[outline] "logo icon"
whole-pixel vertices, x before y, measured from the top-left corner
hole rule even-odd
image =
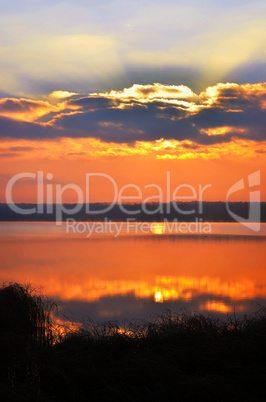
[[[246,219],[240,216],[234,212],[230,210],[229,203],[229,197],[234,193],[241,190],[245,189],[244,179],[242,178],[231,186],[228,191],[226,197],[226,205],[227,211],[232,218],[246,227],[256,232],[260,230],[260,189],[251,190],[249,192],[249,211],[248,218]],[[260,170],[258,170],[248,175],[248,187],[251,189],[254,187],[259,186],[261,181],[260,178]]]

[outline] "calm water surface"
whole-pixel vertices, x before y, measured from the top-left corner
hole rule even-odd
[[[266,306],[266,269],[265,264],[266,224],[262,224],[260,232],[254,232],[237,223],[212,223],[212,234],[202,235],[173,234],[160,223],[155,225],[144,233],[140,233],[133,224],[128,232],[123,224],[119,236],[114,238],[115,230],[102,232],[99,228],[101,224],[96,225],[83,233],[66,232],[66,225],[57,226],[53,223],[13,223],[0,223],[0,282],[31,283],[42,288],[43,294],[62,302],[63,312],[69,320],[78,321],[86,317],[90,317],[97,321],[108,320],[121,320],[149,319],[167,309],[179,314],[185,311],[219,314],[243,314],[256,311],[260,306]]]

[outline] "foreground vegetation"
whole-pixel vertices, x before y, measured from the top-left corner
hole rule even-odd
[[[125,330],[121,330],[117,323],[96,324],[90,323],[84,324],[77,330],[61,335],[52,321],[52,317],[54,305],[34,292],[31,287],[13,284],[0,288],[0,401],[192,401],[196,400],[215,401],[266,401],[266,312],[262,310],[251,318],[244,318],[241,322],[231,318],[226,322],[210,317],[199,315],[173,316],[168,312],[158,317],[155,322],[138,325],[129,324]]]

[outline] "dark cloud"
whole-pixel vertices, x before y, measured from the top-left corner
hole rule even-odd
[[[244,84],[249,83],[254,84],[258,82],[266,82],[266,65],[265,61],[259,61],[257,62],[247,63],[240,66],[239,66],[233,70],[226,76],[226,80],[229,82],[236,82],[240,84]]]
[[[6,117],[0,117],[0,137],[3,138],[29,139],[37,139],[55,138],[60,136],[58,130],[51,126],[44,126],[40,124],[36,123],[27,122],[16,120]],[[65,133],[64,137],[65,136],[70,136]]]
[[[184,143],[183,145],[182,143],[183,148],[191,149],[195,150],[193,149],[198,149],[199,147],[199,145],[195,144],[188,144]]]
[[[3,98],[11,98],[15,99],[13,98],[19,98],[13,94],[1,91],[0,92],[0,99]]]
[[[8,152],[4,153],[0,153],[0,157],[8,158],[11,157],[18,156],[18,154],[14,152]]]
[[[259,141],[266,140],[266,131],[265,127],[266,117],[266,110],[252,110],[249,112],[246,110],[242,112],[229,112],[225,109],[215,108],[201,110],[198,114],[188,117],[187,119],[201,129],[214,129],[220,127],[230,127],[232,131],[229,131],[225,134],[220,136],[221,141],[229,140],[233,137],[238,138],[242,138]],[[219,135],[211,136],[207,139],[202,133],[198,138],[198,142],[203,143],[208,143],[219,142]],[[244,130],[238,132],[233,129]]]
[[[77,106],[83,110],[85,111],[88,110],[103,109],[112,107],[117,106],[122,102],[117,101],[119,100],[105,98],[101,97],[102,98],[96,97],[91,96],[89,97],[84,97],[77,99],[72,99],[67,103],[70,107]]]
[[[28,146],[14,146],[16,147],[11,147],[7,149],[13,152],[21,152],[32,151],[36,149],[36,148]]]
[[[151,103],[149,104],[135,104],[127,108],[122,109],[118,108],[110,108],[98,109],[92,112],[86,112],[79,114],[66,115],[56,120],[55,127],[71,130],[71,132],[76,132],[77,136],[84,137],[84,136],[95,137],[108,142],[130,142],[138,140],[145,141],[150,141],[162,138],[183,140],[188,138],[192,139],[197,137],[197,130],[188,120],[184,119],[177,120],[180,116],[184,115],[183,111],[180,111],[170,106],[165,110],[161,111],[156,104]]]
[[[106,142],[126,143],[131,144],[137,141],[152,141],[160,139],[189,140],[196,144],[209,144],[227,142],[234,138],[249,139],[259,141],[266,140],[265,124],[266,120],[266,85],[260,84],[241,86],[234,84],[219,84],[207,92],[197,95],[189,93],[189,88],[173,88],[165,86],[164,99],[157,100],[162,96],[152,86],[135,86],[123,92],[116,92],[104,94],[94,94],[68,100],[63,104],[65,108],[59,112],[50,112],[49,103],[47,114],[37,123],[21,121],[6,117],[0,117],[0,137],[8,137],[22,139],[51,139],[61,137],[84,138],[96,138]],[[2,103],[7,110],[16,113],[19,108],[36,107],[30,105],[41,104],[42,102],[22,100],[4,100]],[[216,128],[227,128],[222,132],[211,133]],[[175,94],[174,99],[171,94]],[[43,124],[44,120],[48,124]]]
[[[0,99],[0,114],[3,113],[23,113],[31,111],[34,111],[38,109],[47,109],[48,111],[54,107],[49,104],[49,103],[41,101],[35,101],[26,99],[4,98],[5,99]]]
[[[226,112],[235,111],[249,111],[253,110],[256,111],[261,109],[262,102],[266,102],[266,88],[263,90],[257,89],[252,86],[250,88],[246,86],[245,87],[237,86],[238,85],[230,87],[223,87],[219,88],[219,94],[216,100],[215,99],[212,105],[212,109],[218,107],[225,109]]]

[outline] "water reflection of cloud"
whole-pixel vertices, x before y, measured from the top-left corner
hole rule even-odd
[[[119,296],[102,298],[96,302],[83,302],[75,300],[69,301],[64,301],[64,312],[67,316],[66,321],[70,321],[77,322],[82,321],[87,322],[91,320],[96,321],[118,320],[121,323],[129,321],[151,321],[155,319],[157,315],[161,314],[168,309],[173,313],[180,314],[190,313],[207,314],[218,316],[224,316],[228,315],[232,317],[236,314],[239,317],[245,314],[249,314],[257,312],[261,306],[266,304],[266,298],[258,298],[250,300],[232,301],[227,298],[219,298],[215,299],[210,295],[201,295],[185,302],[181,300],[169,301],[162,303],[156,303],[152,298],[144,299],[137,299],[131,294],[124,296]]]
[[[168,308],[179,311],[185,308],[195,311],[205,311],[223,313],[244,312],[253,301],[259,299],[264,303],[266,296],[266,280],[264,250],[265,237],[258,238],[211,236],[207,238],[174,237],[161,235],[123,237],[115,240],[108,238],[90,240],[72,239],[66,240],[58,235],[49,238],[49,223],[42,238],[38,236],[38,226],[35,225],[35,236],[17,236],[11,239],[12,230],[8,231],[9,235],[1,239],[0,257],[2,262],[0,282],[11,282],[29,283],[43,287],[43,293],[57,300],[62,300],[65,306],[75,306],[75,316],[80,318],[82,314],[94,314],[97,319],[134,318],[143,317],[152,313],[159,313]],[[16,225],[12,225],[14,234],[18,230]]]

